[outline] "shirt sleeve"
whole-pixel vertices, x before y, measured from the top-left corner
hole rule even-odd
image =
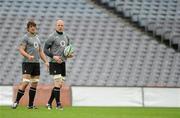
[[[45,43],[44,48],[44,53],[48,56],[52,58],[53,58],[53,54],[50,50],[50,49],[52,46],[54,41],[52,37],[50,36],[49,36]]]
[[[42,50],[42,38],[41,37],[39,38],[38,36],[38,45],[40,50]]]
[[[66,35],[68,41],[68,45],[73,45],[73,43],[71,39],[70,39],[68,35]]]
[[[28,42],[27,38],[26,37],[25,35],[20,41],[19,47],[20,46],[24,46],[25,48]]]

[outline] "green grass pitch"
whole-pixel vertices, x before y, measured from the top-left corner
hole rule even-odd
[[[44,107],[38,107],[38,109],[34,109],[32,110],[28,109],[25,107],[20,106],[16,109],[12,109],[8,106],[0,106],[0,118],[180,118],[180,108],[158,108],[130,107],[65,107],[63,111],[54,109],[50,110],[49,110]]]

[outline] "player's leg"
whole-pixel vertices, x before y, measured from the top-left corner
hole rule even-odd
[[[36,90],[39,80],[39,76],[31,76],[31,85],[29,91],[29,101],[28,108],[30,109],[35,108],[34,105],[34,99],[36,94]]]
[[[56,103],[60,103],[59,99],[60,93],[60,91],[59,80],[56,80],[55,78],[54,83],[54,87],[51,92],[51,95],[48,101],[47,107],[49,110],[52,109],[52,103],[55,97]],[[53,78],[54,78],[54,77],[53,76]]]
[[[54,87],[51,92],[51,95],[48,101],[47,105],[46,105],[49,110],[52,109],[52,103],[54,99]]]
[[[20,83],[16,98],[12,106],[13,110],[14,109],[18,106],[20,100],[24,94],[25,90],[28,85],[30,81],[30,75],[28,74],[23,74],[22,82]]]
[[[54,99],[54,87],[51,92],[51,94],[47,104],[46,105],[46,106],[49,110],[52,109],[52,103]],[[49,65],[49,69],[50,75],[54,75],[55,70],[56,72],[55,68],[54,63],[51,63],[50,61]]]
[[[62,109],[61,101],[60,100],[61,92],[60,88],[61,90],[63,83],[64,85],[65,77],[66,73],[65,62],[60,63],[62,64],[57,64],[56,66],[57,74],[54,75],[54,85],[56,88],[54,92],[55,97],[56,101],[56,106],[57,104],[56,108],[58,109]]]
[[[54,95],[56,102],[56,106],[57,104],[56,108],[58,109],[62,109],[62,106],[60,100],[60,90],[62,87],[65,79],[62,75],[61,77],[61,74],[57,75],[54,75],[53,79],[54,77],[54,87],[55,85],[54,90]]]
[[[62,82],[60,79],[61,78],[57,78],[53,77],[54,81],[54,87],[51,92],[51,95],[48,102],[47,107],[48,109],[52,109],[52,103],[54,99],[55,98],[57,106],[57,107],[61,108],[61,105],[59,97],[60,99],[60,88],[61,88],[63,83]]]
[[[32,104],[34,103],[34,99],[36,94],[36,89],[39,81],[40,75],[40,64],[38,63],[33,63],[32,66],[31,81],[31,85],[29,91],[29,101],[28,108],[30,109],[32,109],[37,108]]]
[[[60,75],[65,75],[65,63],[61,64],[53,63],[50,62],[49,67],[50,75],[53,75],[54,83],[54,87],[51,92],[51,95],[48,102],[47,107],[48,109],[52,109],[52,102],[54,99],[55,97],[57,105],[58,106],[62,105],[60,103],[59,96],[60,98],[60,90],[62,83],[61,85],[62,81],[61,83],[62,76]]]
[[[22,81],[19,86],[19,87],[15,101],[12,106],[13,110],[14,109],[18,106],[20,100],[24,94],[25,90],[25,89],[29,83],[30,81],[30,75],[32,71],[32,67],[31,64],[27,63],[28,62],[23,62],[22,65],[22,75],[23,73]]]

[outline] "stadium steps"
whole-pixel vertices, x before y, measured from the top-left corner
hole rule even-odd
[[[136,0],[97,0],[96,3],[109,9],[114,12],[118,15],[127,19],[133,24],[135,24],[139,27],[144,29],[143,30],[149,33],[158,39],[158,40],[171,47],[178,51],[180,51],[180,44],[179,40],[180,34],[179,28],[180,24],[179,22],[180,14],[179,15],[180,7],[180,2],[176,0],[169,1],[163,0]]]
[[[38,30],[43,43],[50,32],[54,30],[55,19],[62,18],[65,22],[65,29],[73,40],[75,48],[75,57],[67,62],[67,71],[66,84],[73,86],[104,86],[109,87],[142,86],[149,87],[147,86],[162,87],[180,87],[179,83],[180,79],[179,72],[180,74],[180,54],[155,40],[153,37],[148,35],[130,23],[105,9],[98,6],[89,0],[68,0],[70,1],[62,0],[54,0],[50,1],[46,0],[41,1],[37,0],[26,1],[20,0],[16,1],[8,0],[3,0],[0,5],[0,13],[2,17],[0,20],[1,33],[0,38],[1,53],[0,58],[0,83],[3,85],[11,85],[21,81],[21,57],[19,53],[17,53],[17,48],[20,38],[26,31],[25,27],[26,23],[29,19],[36,19],[38,26]],[[45,69],[43,63],[41,66],[41,78],[40,83],[52,83],[52,78]]]

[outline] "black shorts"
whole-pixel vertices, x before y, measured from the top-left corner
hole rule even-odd
[[[66,67],[65,62],[60,63],[62,64],[51,62],[49,62],[49,69],[50,75],[54,75],[61,74],[61,76],[65,77],[66,75]]]
[[[33,76],[39,76],[40,74],[40,63],[35,63],[23,62],[22,65],[22,73],[25,74],[29,74]]]

